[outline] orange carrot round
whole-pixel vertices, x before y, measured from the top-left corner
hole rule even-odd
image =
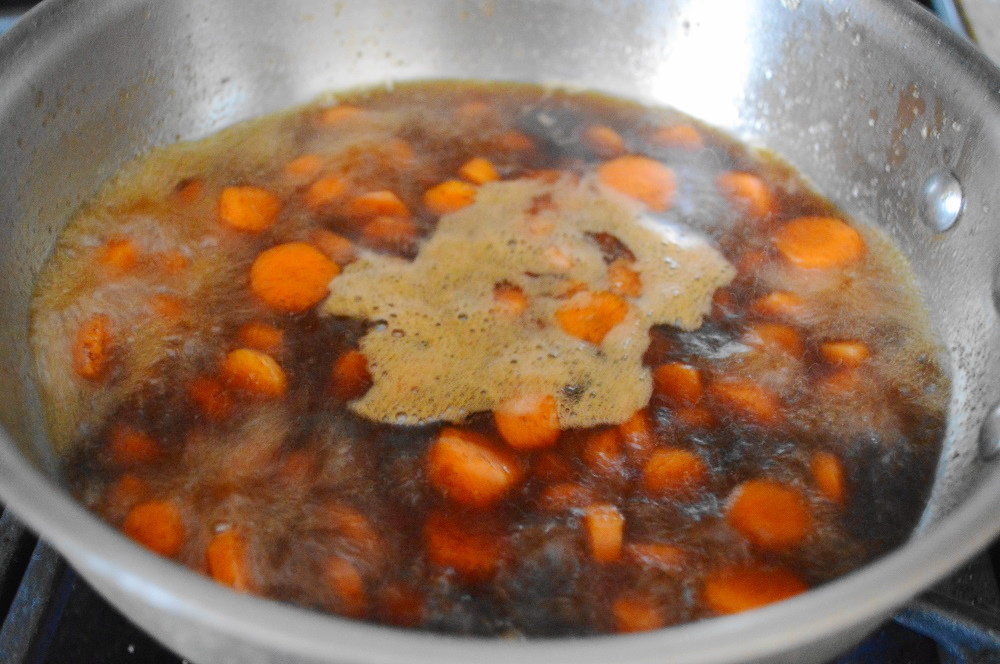
[[[606,428],[591,432],[587,436],[580,456],[589,469],[595,473],[607,477],[613,477],[623,472],[625,463],[624,452],[621,440],[621,436],[617,428]]]
[[[285,167],[285,173],[290,176],[295,177],[311,177],[316,175],[320,172],[323,163],[322,159],[319,155],[311,154],[306,154],[298,157],[287,163]]]
[[[604,158],[615,157],[624,153],[626,149],[625,141],[619,133],[612,128],[605,125],[591,125],[585,128],[581,136],[581,142],[597,155]]]
[[[845,500],[844,471],[840,460],[833,454],[829,452],[818,452],[813,455],[810,465],[810,470],[814,481],[820,493],[830,501],[839,504],[843,504]]]
[[[154,500],[137,504],[128,513],[122,527],[124,534],[149,549],[163,556],[171,557],[179,553],[184,544],[185,532],[182,516],[178,507],[173,503],[161,500]]]
[[[493,412],[495,425],[502,438],[512,447],[519,450],[537,449],[551,446],[556,443],[561,432],[559,423],[557,404],[552,395],[522,394],[506,400]]]
[[[733,171],[728,171],[718,175],[715,182],[718,190],[736,210],[755,219],[764,219],[773,212],[774,204],[773,197],[766,183],[758,176],[748,173]]]
[[[241,348],[228,353],[225,357],[222,364],[222,375],[230,385],[236,388],[265,397],[276,398],[283,396],[287,390],[287,379],[285,373],[281,367],[271,356],[256,350],[245,348]]]
[[[693,126],[689,124],[679,124],[660,128],[655,131],[650,140],[654,144],[662,147],[683,149],[690,151],[698,151],[704,148],[704,142],[699,131]]]
[[[781,402],[779,396],[772,391],[748,379],[732,377],[719,380],[710,385],[709,392],[717,403],[740,417],[765,425],[776,424],[782,420]]]
[[[382,216],[409,219],[411,215],[410,211],[404,202],[394,192],[387,190],[377,190],[362,194],[352,199],[347,205],[346,212],[349,216],[365,219],[369,219]]]
[[[337,358],[333,365],[331,376],[331,391],[335,399],[346,402],[361,397],[369,390],[373,383],[372,378],[368,370],[366,357],[359,350],[352,350],[344,353]]]
[[[230,415],[235,405],[231,396],[221,381],[209,376],[201,376],[194,379],[188,387],[188,394],[190,398],[203,414],[214,420],[224,420]]]
[[[518,460],[507,451],[493,445],[483,435],[455,428],[444,428],[427,452],[426,470],[429,483],[449,499],[466,506],[477,508],[486,508],[496,503],[521,480],[523,471]]]
[[[139,262],[139,250],[129,238],[112,238],[101,249],[98,255],[98,262],[117,275],[122,275],[134,269]]]
[[[617,507],[609,504],[595,504],[587,507],[584,516],[584,523],[590,550],[594,560],[600,563],[612,563],[621,558],[625,519]]]
[[[114,427],[111,432],[108,444],[109,450],[116,464],[127,467],[146,465],[159,460],[163,451],[160,445],[149,435],[128,425],[121,424]]]
[[[282,208],[281,200],[267,189],[251,186],[230,186],[223,189],[218,200],[218,216],[222,223],[236,230],[252,233],[259,233],[271,227],[274,223]]]
[[[652,599],[643,595],[628,594],[619,597],[612,603],[612,614],[614,621],[615,631],[621,633],[632,633],[655,630],[664,626],[666,622],[663,610],[652,601]]]
[[[306,205],[315,212],[320,212],[331,205],[340,201],[347,193],[347,185],[338,175],[327,175],[313,182],[305,192],[304,199]]]
[[[270,324],[254,321],[242,325],[237,332],[237,339],[241,345],[273,355],[281,350],[284,338],[284,334],[282,330]]]
[[[454,569],[463,580],[470,583],[477,583],[489,580],[498,570],[504,552],[502,539],[482,530],[474,523],[438,512],[434,512],[427,519],[423,532],[428,561],[432,564],[441,567]]]
[[[521,288],[507,282],[503,282],[494,286],[493,295],[495,305],[491,310],[491,312],[512,318],[516,318],[523,314],[529,308],[530,304],[527,296]]]
[[[708,470],[703,460],[698,455],[686,450],[670,448],[662,448],[654,451],[643,466],[642,483],[647,492],[654,496],[684,496],[704,483]]]
[[[760,322],[749,325],[743,336],[743,341],[747,344],[769,353],[783,353],[793,357],[801,357],[805,351],[805,345],[799,333],[795,328],[785,324],[770,322]]]
[[[720,614],[731,614],[757,608],[795,596],[807,590],[807,584],[792,572],[784,569],[748,565],[728,567],[713,572],[705,579],[703,587],[703,598],[708,607]]]
[[[363,109],[347,104],[340,104],[335,106],[323,109],[319,112],[318,119],[319,124],[326,127],[338,127],[343,125],[349,121],[360,118],[364,113]]]
[[[726,516],[729,524],[760,549],[771,551],[784,551],[798,545],[811,530],[812,519],[807,502],[800,492],[784,484],[769,480],[750,480],[737,487],[730,497]]]
[[[655,440],[648,412],[644,410],[640,410],[618,427],[618,432],[624,447],[632,460],[645,460],[655,444]]]
[[[693,406],[701,400],[703,391],[701,373],[698,368],[688,364],[675,362],[658,365],[652,372],[655,392],[664,397],[673,405],[686,406]]]
[[[251,267],[250,278],[251,291],[273,309],[290,313],[306,311],[318,303],[327,295],[330,281],[340,273],[340,267],[311,245],[303,242],[291,242],[273,247],[259,254]]]
[[[592,344],[600,345],[607,334],[616,326],[624,320],[629,310],[629,304],[620,297],[610,292],[595,292],[575,297],[569,302],[556,310],[555,317],[558,324],[566,333]]]
[[[354,244],[351,240],[325,229],[318,229],[310,235],[309,242],[322,252],[325,255],[340,266],[346,265],[354,260],[356,255]]]
[[[788,262],[797,267],[808,269],[825,269],[848,266],[859,261],[866,251],[866,244],[860,233],[840,219],[829,217],[800,217],[786,223],[775,233],[774,244],[778,251]]]
[[[458,175],[462,178],[476,185],[480,185],[500,180],[502,178],[493,164],[487,159],[481,157],[477,157],[468,161],[461,166],[458,171]]]
[[[661,163],[647,157],[631,155],[617,158],[604,163],[597,168],[598,178],[607,186],[641,202],[654,212],[666,211],[671,207],[676,190],[676,180],[673,170]]]
[[[234,529],[228,529],[214,536],[207,547],[206,554],[206,564],[209,575],[218,582],[239,591],[250,591],[252,586],[245,541]]]
[[[323,566],[323,579],[338,601],[338,608],[343,615],[355,618],[363,616],[368,610],[368,596],[365,586],[365,582],[356,565],[346,558],[338,555],[328,557]]]
[[[749,309],[753,313],[764,316],[793,319],[799,316],[805,311],[806,303],[802,298],[790,292],[776,291],[760,297],[751,302]]]
[[[442,215],[457,211],[471,204],[475,201],[477,190],[475,186],[459,180],[448,180],[428,189],[424,194],[423,203],[433,214]]]
[[[103,314],[97,314],[85,320],[77,330],[73,347],[72,364],[77,375],[85,379],[97,382],[105,378],[113,363],[113,340],[110,318]]]
[[[870,357],[871,351],[863,341],[845,341],[830,341],[822,343],[819,349],[821,356],[829,363],[846,367],[859,367]]]
[[[372,248],[391,251],[401,251],[409,247],[416,239],[419,234],[413,221],[408,218],[389,216],[379,216],[368,222],[363,228],[361,240],[364,244]]]

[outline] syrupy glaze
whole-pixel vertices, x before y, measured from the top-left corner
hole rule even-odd
[[[853,570],[904,541],[924,508],[938,454],[948,389],[909,268],[880,233],[851,225],[788,169],[676,114],[591,95],[523,85],[413,84],[355,94],[236,127],[206,141],[163,148],[124,170],[67,227],[37,285],[31,336],[53,440],[63,450],[68,484],[84,504],[147,546],[240,590],[364,620],[461,634],[551,636],[651,629],[747,608],[786,597]],[[640,372],[653,378],[650,401],[625,422],[519,439],[490,412],[416,426],[386,424],[361,417],[350,407],[370,386],[360,340],[382,321],[327,315],[318,301],[304,308],[262,299],[250,276],[263,253],[294,242],[294,260],[331,271],[330,292],[367,251],[414,260],[447,210],[428,191],[451,179],[473,200],[484,180],[588,181],[624,155],[640,155],[669,169],[675,182],[671,199],[637,198],[643,217],[705,236],[737,271],[696,330],[657,324],[650,330]],[[635,268],[634,253],[615,236],[594,234],[609,275],[601,287],[632,308],[654,284],[611,269]],[[802,248],[803,217],[854,229],[838,247]],[[267,191],[249,216],[234,216],[219,200],[235,185]],[[498,307],[519,316],[520,300],[498,284]],[[576,346],[599,354],[605,337],[581,338]],[[466,167],[472,158],[486,159],[494,171]]]

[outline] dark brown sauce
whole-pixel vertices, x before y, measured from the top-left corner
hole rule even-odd
[[[638,593],[656,608],[663,626],[716,615],[702,599],[705,575],[728,565],[750,563],[788,568],[812,587],[842,575],[898,546],[913,529],[929,494],[943,428],[943,396],[948,390],[904,266],[872,249],[863,264],[836,276],[834,287],[809,285],[816,311],[792,324],[805,342],[801,358],[747,349],[747,326],[775,317],[753,312],[753,303],[786,278],[772,244],[772,231],[791,218],[812,215],[843,216],[786,168],[697,125],[704,149],[659,146],[648,138],[657,127],[692,122],[681,116],[601,97],[513,85],[421,84],[344,96],[340,102],[400,115],[396,134],[417,156],[405,166],[386,144],[365,144],[343,152],[342,165],[369,189],[391,189],[408,205],[420,237],[433,233],[437,217],[420,204],[424,190],[452,176],[469,157],[486,155],[507,179],[553,168],[582,174],[602,159],[579,139],[582,128],[599,123],[616,129],[630,149],[668,164],[677,175],[677,198],[664,217],[707,233],[739,271],[699,331],[654,327],[645,360],[650,367],[673,361],[696,366],[709,381],[728,375],[748,376],[780,393],[784,416],[778,424],[762,426],[706,401],[716,422],[710,426],[686,423],[669,399],[655,393],[647,412],[657,444],[694,451],[710,469],[704,486],[690,499],[651,498],[641,487],[641,465],[626,449],[596,466],[587,462],[589,431],[565,431],[554,450],[525,454],[526,478],[496,506],[483,512],[456,506],[426,484],[425,453],[442,427],[391,427],[362,420],[329,396],[330,368],[341,354],[356,347],[369,322],[270,311],[251,294],[245,277],[256,254],[278,243],[303,240],[322,227],[364,245],[360,224],[338,211],[316,215],[300,202],[305,185],[282,177],[283,165],[301,153],[321,153],[341,139],[316,127],[317,108],[310,108],[257,123],[262,140],[238,129],[214,144],[232,149],[229,155],[177,147],[135,167],[107,190],[69,227],[40,283],[32,328],[51,406],[65,393],[83,393],[70,426],[53,424],[57,438],[67,439],[66,476],[75,496],[119,527],[131,505],[109,492],[126,472],[142,479],[145,497],[175,501],[184,516],[185,539],[176,559],[204,573],[207,542],[223,527],[238,528],[246,540],[254,591],[268,597],[378,622],[463,634],[554,636],[616,631],[613,599]],[[235,395],[230,416],[217,422],[193,405],[187,388],[197,376],[216,375],[221,355],[237,345],[237,329],[250,320],[280,327],[285,341],[275,356],[290,379],[287,395],[273,403]],[[759,551],[725,521],[726,502],[738,484],[762,476],[788,484],[804,495],[815,525],[800,544],[784,551]],[[682,565],[599,564],[588,554],[582,509],[546,510],[542,493],[554,479],[577,483],[594,501],[615,504],[625,516],[625,542],[664,542],[684,552]],[[137,376],[126,348],[103,386],[96,387],[54,366],[65,362],[68,322],[102,310],[135,341],[155,349]],[[473,582],[425,558],[425,522],[431,512],[458,518],[476,533],[502,541],[495,575]],[[111,236],[135,235],[138,228],[150,233],[142,255],[182,249],[196,274],[165,275],[154,260],[140,261],[122,290],[106,293],[111,277],[93,273],[91,253]],[[222,186],[246,183],[273,186],[285,201],[280,223],[255,236],[227,231],[215,223],[215,201]],[[764,220],[747,218],[718,193],[714,176],[729,169],[759,174],[776,194],[772,213]],[[825,393],[819,386],[837,373],[818,350],[824,339],[862,339],[873,352],[849,391]],[[123,423],[147,433],[162,449],[152,463],[123,468],[107,448],[113,431]],[[825,498],[810,477],[810,459],[818,449],[834,453],[844,467],[846,500],[842,507]],[[323,562],[332,555],[348,560],[363,580],[363,600],[336,594],[325,584]],[[153,321],[141,303],[156,292],[181,297],[187,312],[175,324]],[[489,413],[470,417],[464,428],[497,438]],[[178,203],[176,193],[196,178],[205,189],[193,204]],[[629,254],[611,238],[596,238],[610,261]],[[419,250],[419,241],[403,241],[388,250],[410,258]],[[524,133],[536,147],[512,149],[510,130]],[[460,114],[470,101],[483,102],[481,113]],[[265,159],[246,140],[274,147]],[[875,233],[864,233],[871,247],[888,246]],[[98,389],[115,393],[110,401],[94,395]]]

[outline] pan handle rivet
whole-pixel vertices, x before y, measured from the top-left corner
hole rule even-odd
[[[988,459],[993,457],[1000,453],[1000,403],[994,406],[985,419],[980,432],[979,445],[979,453],[981,458]]]
[[[964,207],[964,196],[961,185],[957,177],[949,171],[941,170],[933,173],[928,177],[921,192],[919,203],[919,214],[923,222],[935,233],[942,233],[951,229],[958,220]]]

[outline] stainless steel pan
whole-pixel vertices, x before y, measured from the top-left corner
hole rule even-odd
[[[818,662],[845,648],[903,603],[986,545],[1000,530],[1000,473],[989,455],[1000,446],[1000,336],[997,323],[1000,252],[1000,73],[911,3],[868,0],[673,0],[214,0],[49,0],[0,41],[0,443],[0,498],[52,543],[123,612],[170,647],[198,662],[547,662]],[[122,163],[152,145],[205,135],[228,124],[310,99],[324,90],[418,78],[470,78],[559,82],[680,108],[754,144],[770,147],[794,165],[857,219],[885,228],[913,260],[945,349],[955,386],[945,447],[931,504],[913,541],[869,567],[798,598],[755,612],[635,636],[522,642],[454,638],[368,626],[235,594],[133,545],[74,503],[55,474],[31,372],[26,336],[28,304],[34,279],[67,215]]]

